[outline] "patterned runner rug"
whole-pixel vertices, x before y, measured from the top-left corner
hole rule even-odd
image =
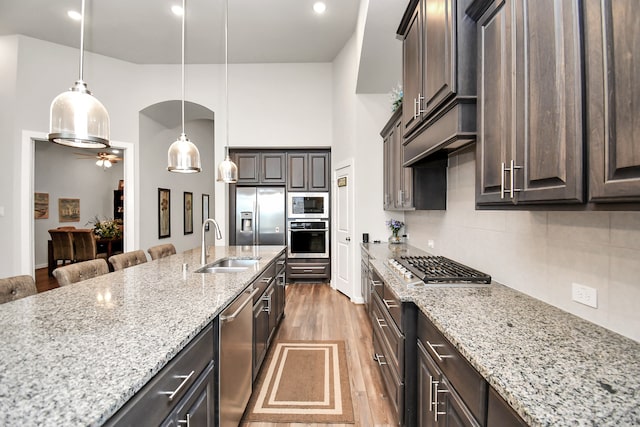
[[[354,419],[344,341],[282,341],[274,343],[257,379],[252,396],[243,421],[307,423],[353,423]]]

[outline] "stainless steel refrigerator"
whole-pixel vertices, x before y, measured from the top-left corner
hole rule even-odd
[[[236,231],[236,245],[285,245],[285,191],[283,187],[236,187],[236,211],[235,215]]]

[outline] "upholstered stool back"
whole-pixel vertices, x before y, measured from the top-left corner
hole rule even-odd
[[[176,250],[173,244],[164,244],[151,247],[147,250],[152,260],[154,260],[176,254]]]
[[[53,272],[54,277],[56,278],[60,286],[64,286],[99,276],[109,272],[108,263],[103,259],[95,259],[56,268]]]
[[[120,270],[143,263],[147,262],[146,256],[143,250],[137,250],[115,255],[114,255],[109,258],[109,262],[112,266],[115,271]]]
[[[28,275],[22,275],[0,279],[0,303],[4,303],[16,300],[28,296],[33,295],[37,293],[36,287],[32,276]]]

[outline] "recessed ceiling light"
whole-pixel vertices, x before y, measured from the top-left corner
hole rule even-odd
[[[316,14],[322,14],[324,13],[326,9],[326,4],[323,2],[319,1],[315,3],[314,2],[313,8]]]
[[[82,17],[80,13],[74,10],[69,10],[67,13],[67,14],[70,18],[74,20],[79,21],[83,18]]]
[[[182,7],[178,5],[175,5],[171,7],[171,11],[177,16],[181,16],[183,15],[183,11]]]

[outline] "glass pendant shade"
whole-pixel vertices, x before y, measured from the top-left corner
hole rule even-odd
[[[236,165],[230,158],[228,154],[224,161],[220,163],[218,167],[217,180],[226,183],[236,183],[238,178],[238,170]]]
[[[186,136],[183,132],[178,139],[170,145],[168,152],[168,165],[167,170],[172,172],[191,173],[201,172],[201,164],[199,150]]]
[[[63,145],[81,148],[100,148],[109,147],[110,129],[109,115],[101,102],[91,94],[84,81],[78,80],[71,89],[58,95],[52,102],[50,110],[50,132],[48,136],[49,141]]]
[[[103,168],[103,169],[112,167],[112,162],[106,159],[101,159],[97,161],[96,160],[96,165]]]

